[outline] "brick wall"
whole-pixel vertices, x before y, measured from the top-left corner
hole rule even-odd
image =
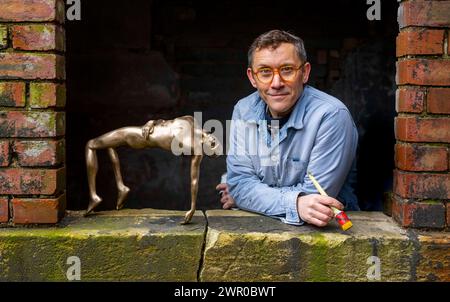
[[[397,141],[395,148],[395,159],[396,167],[394,174],[393,217],[404,227],[423,228],[444,228],[450,225],[448,209],[450,196],[449,150],[450,136],[450,59],[449,55],[450,13],[450,1],[435,1],[411,0],[402,2],[399,7],[398,16],[400,32],[397,38],[397,80],[396,108],[398,115],[395,120],[395,133]]]
[[[64,53],[65,49],[64,28],[64,0],[1,0],[0,5],[0,223],[19,224],[56,223],[62,216],[65,210],[65,180],[64,153],[65,115],[64,111],[65,101],[65,70]]]

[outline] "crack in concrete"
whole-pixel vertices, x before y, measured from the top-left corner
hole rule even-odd
[[[378,250],[379,242],[375,237],[374,239],[373,237],[369,239],[370,244],[371,242],[372,248],[372,256],[374,256],[378,257]]]
[[[206,223],[205,224],[205,228],[203,234],[204,234],[203,241],[200,254],[199,264],[197,272],[197,282],[201,282],[201,273],[203,269],[204,263],[205,252],[206,248],[206,244],[208,229],[208,220],[205,209],[204,211],[203,209],[202,211],[205,218]]]
[[[419,263],[420,259],[420,243],[418,239],[418,235],[417,235],[416,231],[410,229],[408,230],[407,230],[406,234],[409,240],[412,242],[413,248],[411,259],[410,268],[410,282],[413,281],[417,281],[417,267]]]

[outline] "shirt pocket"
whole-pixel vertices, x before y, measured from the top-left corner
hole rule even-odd
[[[289,186],[296,185],[300,183],[303,183],[304,177],[306,173],[306,169],[307,165],[306,162],[297,157],[288,157],[285,164],[285,168],[282,174],[283,184],[283,186]]]

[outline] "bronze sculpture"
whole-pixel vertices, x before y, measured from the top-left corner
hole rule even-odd
[[[191,208],[185,215],[184,224],[189,223],[195,212],[198,188],[200,165],[203,155],[214,156],[222,154],[222,145],[217,138],[213,135],[196,126],[196,122],[192,116],[183,116],[170,120],[151,120],[141,127],[126,127],[114,130],[98,137],[88,141],[85,150],[90,201],[85,215],[91,213],[103,200],[96,194],[96,177],[98,169],[98,164],[96,150],[103,149],[108,149],[108,153],[112,162],[118,191],[118,195],[116,207],[117,210],[121,209],[130,190],[123,182],[118,155],[114,148],[121,146],[128,146],[135,149],[150,148],[159,148],[170,151],[177,155],[191,155]]]

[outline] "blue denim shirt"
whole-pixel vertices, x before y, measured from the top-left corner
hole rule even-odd
[[[256,92],[242,99],[235,105],[230,130],[230,141],[227,159],[227,182],[230,193],[239,208],[269,216],[276,217],[289,224],[302,224],[297,211],[297,198],[300,193],[310,194],[318,192],[307,175],[307,171],[311,172],[329,196],[335,197],[344,204],[346,210],[359,210],[357,199],[353,191],[353,186],[356,179],[356,166],[355,157],[358,139],[357,129],[347,108],[341,101],[310,86],[305,87],[288,120],[278,131],[267,131],[267,122],[265,118],[265,103]]]

